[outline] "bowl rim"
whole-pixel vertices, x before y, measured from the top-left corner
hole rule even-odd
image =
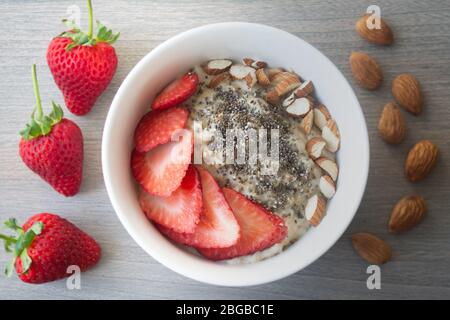
[[[170,269],[189,278],[205,283],[217,285],[238,287],[255,285],[272,282],[288,276],[305,268],[318,259],[332,247],[341,237],[353,219],[361,203],[367,184],[370,159],[370,152],[368,132],[363,112],[355,93],[345,77],[332,61],[327,58],[323,53],[301,38],[283,30],[262,24],[243,22],[221,22],[197,27],[178,34],[161,43],[142,58],[132,69],[125,78],[116,93],[109,109],[103,130],[101,150],[102,166],[104,181],[108,195],[114,210],[122,225],[137,244],[146,252],[156,260]],[[136,234],[134,226],[130,224],[125,213],[121,210],[118,198],[114,192],[114,188],[110,174],[111,170],[108,155],[109,146],[112,142],[110,139],[114,115],[119,108],[121,97],[128,88],[129,84],[145,65],[166,48],[187,37],[202,33],[230,27],[239,28],[253,28],[260,31],[281,33],[295,41],[299,41],[314,51],[335,70],[338,76],[348,88],[352,98],[357,107],[357,114],[352,114],[362,127],[364,144],[361,153],[363,160],[362,184],[358,194],[354,195],[356,200],[348,218],[334,237],[329,240],[322,250],[316,253],[314,257],[302,263],[290,264],[281,271],[273,272],[260,277],[252,277],[236,279],[232,279],[225,277],[213,277],[209,274],[204,274],[200,272],[191,271],[183,266],[176,265],[169,256],[156,250],[150,249],[143,239]],[[214,270],[220,264],[202,259],[202,263],[206,263]],[[226,266],[234,271],[242,265]],[[284,252],[265,260],[270,260],[282,255]],[[196,258],[192,257],[190,262],[194,263]],[[265,261],[252,264],[257,265]]]

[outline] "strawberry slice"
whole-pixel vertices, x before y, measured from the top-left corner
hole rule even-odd
[[[147,152],[159,145],[171,141],[172,135],[185,126],[189,113],[184,107],[175,107],[165,110],[157,110],[149,112],[142,117],[135,131],[134,137],[136,149],[140,152]]]
[[[163,197],[152,195],[142,190],[139,197],[140,206],[148,218],[155,222],[173,230],[177,232],[188,233],[192,233],[200,219],[200,215],[202,210],[202,194],[198,172],[193,165],[190,165],[183,179],[179,188],[174,191],[169,197]]]
[[[173,141],[156,147],[146,153],[142,153],[136,150],[132,152],[131,163],[132,171],[135,178],[144,190],[151,194],[161,196],[168,196],[179,187],[189,165],[193,148],[193,136],[191,132],[185,129],[179,130],[179,141]]]
[[[199,249],[200,253],[207,258],[213,260],[222,260],[247,255],[268,248],[277,243],[281,242],[285,237],[287,233],[287,229],[282,218],[272,213],[256,203],[250,200],[240,193],[228,188],[224,188],[223,191],[225,197],[232,209],[241,229],[241,236],[239,240],[235,245],[228,248],[212,249]]]
[[[164,234],[176,242],[198,248],[224,248],[232,246],[237,243],[240,235],[240,229],[231,209],[226,201],[220,188],[212,175],[205,169],[198,167],[202,187],[203,207],[203,211],[200,217],[200,220],[194,232],[195,233],[179,233],[163,226],[158,226],[159,230]]]
[[[159,93],[152,103],[151,107],[153,110],[169,108],[180,104],[184,102],[191,96],[194,94],[197,88],[199,81],[198,75],[194,72],[190,72],[175,80]]]

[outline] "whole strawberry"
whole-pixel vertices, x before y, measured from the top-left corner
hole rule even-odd
[[[17,232],[17,237],[8,236],[0,234],[0,239],[5,240],[5,249],[9,252],[13,252],[14,257],[5,269],[5,275],[10,276],[15,268],[17,274],[22,281],[36,284],[48,282],[69,276],[67,268],[70,266],[78,266],[82,272],[95,265],[99,261],[101,249],[94,239],[68,221],[54,214],[48,213],[40,213],[33,216],[20,228],[15,219],[10,219],[5,222],[5,226]]]
[[[63,112],[60,106],[52,102],[53,110],[49,115],[44,116],[38,87],[35,64],[32,68],[33,85],[36,98],[36,107],[32,114],[30,123],[21,132],[22,137],[19,144],[19,153],[24,163],[33,171],[46,181],[57,191],[66,196],[73,196],[79,191],[82,179],[83,147],[83,137],[80,128],[73,122],[63,117]]]
[[[93,18],[91,1],[88,0],[89,18],[89,29],[87,33],[82,32],[79,27],[72,22],[65,21],[70,29],[53,39],[50,43],[47,50],[47,62],[56,83],[59,88],[63,93],[66,105],[71,112],[77,115],[83,115],[87,113],[91,110],[100,94],[106,89],[112,79],[117,67],[117,57],[114,49],[111,45],[118,39],[119,33],[115,34],[97,21],[97,25],[98,31],[96,36],[93,35]]]

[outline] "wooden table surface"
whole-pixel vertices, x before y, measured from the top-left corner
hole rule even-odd
[[[91,113],[83,117],[77,117],[65,112],[68,117],[75,120],[83,130],[85,145],[84,178],[81,191],[76,197],[65,198],[54,191],[23,165],[18,155],[19,131],[28,120],[34,101],[30,72],[31,63],[37,63],[42,99],[48,107],[50,99],[63,103],[62,96],[54,84],[45,61],[46,46],[52,37],[63,30],[60,20],[70,5],[79,5],[83,14],[82,23],[86,24],[85,2],[81,0],[50,1],[0,0],[0,49],[0,219],[15,216],[22,222],[31,214],[44,211],[57,213],[69,219],[95,237],[103,248],[103,258],[97,267],[82,276],[81,290],[68,290],[64,280],[37,286],[25,285],[14,276],[11,280],[0,276],[0,299],[97,299],[126,298],[229,299],[378,298],[450,298],[450,25],[450,1],[377,1],[383,17],[389,22],[395,35],[395,44],[390,47],[380,47],[368,44],[354,33],[354,23],[371,2],[350,0],[264,1],[156,1],[94,0],[94,16],[122,35],[115,46],[119,57],[119,68],[109,88],[101,97]],[[102,179],[100,146],[104,121],[115,92],[129,71],[143,56],[165,40],[187,29],[211,23],[226,21],[243,21],[263,23],[286,30],[304,39],[320,50],[336,64],[353,86],[363,109],[369,129],[371,148],[370,174],[365,196],[352,224],[335,246],[309,267],[285,279],[265,285],[245,288],[229,288],[206,285],[176,274],[154,260],[137,246],[121,225],[110,204]],[[390,84],[395,74],[409,71],[421,81],[426,101],[424,113],[418,117],[406,115],[408,130],[407,140],[398,147],[387,146],[378,136],[376,126],[383,105],[391,99]],[[349,235],[360,231],[374,232],[389,242],[393,249],[393,261],[381,267],[381,290],[368,290],[366,284],[368,264],[353,252]],[[386,222],[393,204],[402,196],[411,192],[419,192],[428,200],[429,215],[419,227],[404,235],[396,236],[387,233]],[[431,139],[441,148],[441,156],[435,171],[424,181],[413,185],[405,179],[402,172],[405,155],[413,143],[422,138]],[[356,86],[349,72],[348,58],[351,50],[363,50],[378,58],[386,79],[379,91],[369,92]],[[3,252],[0,256],[0,265],[5,265],[9,258]]]

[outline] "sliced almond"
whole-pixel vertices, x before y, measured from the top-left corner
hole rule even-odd
[[[331,116],[328,110],[323,104],[320,105],[314,109],[314,123],[318,128],[322,130],[322,129],[327,123],[331,118]]]
[[[287,107],[286,111],[290,114],[294,116],[304,117],[312,108],[312,102],[310,99],[306,98],[298,98],[300,99],[295,99],[293,103]]]
[[[297,98],[295,94],[293,93],[290,94],[290,95],[283,100],[282,105],[283,107],[287,107],[293,103]]]
[[[300,123],[300,126],[305,134],[308,135],[309,135],[312,129],[314,116],[314,111],[311,109],[302,120]]]
[[[221,84],[223,82],[229,80],[231,80],[231,76],[228,72],[224,72],[215,76],[209,81],[208,86],[210,88],[215,88]]]
[[[326,198],[331,199],[334,195],[336,191],[336,187],[335,183],[332,178],[328,175],[325,175],[321,177],[319,181],[319,187],[321,192]]]
[[[264,68],[261,68],[256,70],[256,76],[257,80],[260,85],[265,87],[266,86],[270,85],[270,82],[269,77],[266,72]]]
[[[222,73],[230,68],[232,64],[232,60],[223,59],[219,59],[217,60],[212,60],[207,63],[204,67],[204,71],[209,75],[217,75],[221,73]]]
[[[243,61],[244,65],[249,66],[250,66],[256,69],[265,68],[267,67],[267,63],[263,61],[254,60],[250,58],[244,58]]]
[[[331,159],[325,157],[321,157],[316,160],[316,164],[328,174],[334,180],[332,181],[336,181],[338,176],[339,170],[337,165],[336,162]]]
[[[327,145],[327,149],[331,152],[335,152],[339,149],[340,143],[340,134],[336,123],[333,119],[329,119],[327,123],[322,129],[322,138],[326,141]]]
[[[314,88],[313,83],[309,80],[307,80],[300,85],[298,89],[295,90],[295,95],[300,98],[302,97],[306,97],[306,96],[311,94],[314,90]]]
[[[232,65],[229,70],[229,72],[233,79],[240,80],[245,79],[246,76],[251,73],[255,71],[254,69],[248,66],[242,65]]]
[[[253,68],[258,69],[267,67],[267,63],[263,61],[254,61],[251,65]]]
[[[276,91],[272,88],[273,89],[269,89],[266,94],[266,101],[270,104],[274,106],[278,104],[280,100],[280,98]]]
[[[326,145],[326,142],[322,138],[317,136],[318,137],[314,137],[307,142],[305,147],[308,154],[311,159],[315,160],[321,157],[324,149]]]
[[[289,72],[283,72],[278,74],[274,77],[272,81],[275,89],[280,97],[281,97],[289,93],[301,85],[301,82],[299,78],[296,74]]]
[[[285,71],[284,69],[280,68],[271,68],[267,70],[267,74],[270,80],[271,82],[275,76]]]
[[[254,62],[254,60],[250,58],[243,58],[243,64],[247,66],[251,66]]]
[[[244,79],[246,82],[248,87],[251,88],[256,84],[257,80],[255,72],[253,71],[246,75]]]
[[[326,200],[322,197],[321,196],[316,194],[317,195],[312,196],[307,202],[305,209],[305,217],[309,222],[310,224],[314,226],[318,226],[320,223],[325,214]]]

